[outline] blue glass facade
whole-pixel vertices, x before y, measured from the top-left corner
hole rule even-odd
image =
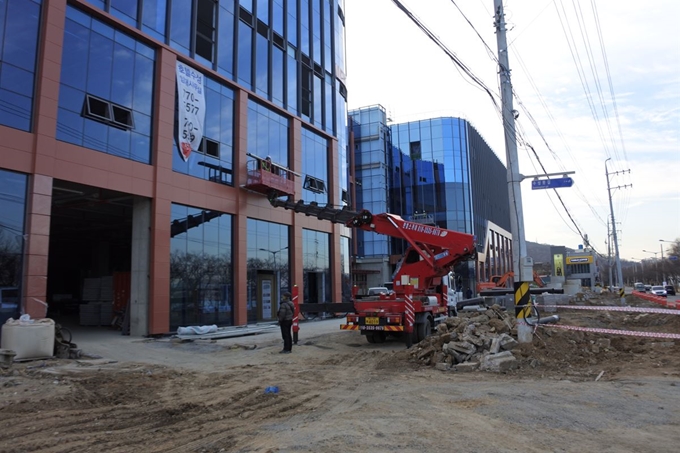
[[[20,314],[20,299],[22,284],[26,202],[27,198],[27,187],[28,179],[26,175],[14,172],[0,170],[0,210],[2,214],[0,221],[0,327],[9,317],[17,319]]]
[[[155,52],[152,48],[75,8],[68,5],[63,46],[57,126],[57,139],[106,153],[146,163],[151,163],[152,110],[154,79]]]
[[[165,333],[182,324],[208,324],[229,325],[270,318],[279,293],[270,292],[272,305],[265,309],[262,280],[274,275],[287,290],[304,279],[305,293],[316,301],[330,302],[349,297],[350,231],[333,232],[325,222],[310,218],[303,228],[272,210],[261,195],[243,190],[251,154],[271,159],[296,171],[295,197],[335,206],[348,203],[348,155],[343,3],[337,0],[91,0],[78,1],[0,0],[0,129],[15,128],[7,143],[0,143],[4,157],[0,169],[18,170],[29,176],[38,169],[43,179],[32,188],[45,198],[43,213],[29,212],[28,217],[40,215],[40,222],[51,216],[49,197],[75,199],[100,196],[103,189],[116,192],[136,235],[151,241],[149,270],[140,290],[148,306],[149,333]],[[177,100],[173,69],[177,60],[205,75],[205,118],[202,145],[183,160],[177,146]],[[25,276],[32,289],[44,286],[45,301],[51,296],[45,272]],[[51,229],[35,242],[48,245],[37,254],[48,262]],[[288,265],[288,253],[276,251],[290,245],[290,249],[301,247],[307,250]],[[51,37],[64,28],[63,39],[44,39],[45,30]],[[34,123],[41,140],[29,136]],[[191,274],[190,266],[195,265],[201,276]]]
[[[0,2],[0,125],[6,126],[27,131],[31,129],[32,120],[34,88],[39,31],[41,4],[40,0],[8,0]]]
[[[173,155],[173,170],[177,172],[208,180],[225,184],[233,185],[234,122],[234,90],[210,78],[206,78],[205,94],[206,98],[206,110],[203,141],[197,151],[191,153],[186,161],[182,158],[177,145],[177,141],[173,141],[174,150]]]
[[[366,209],[374,213],[392,212],[389,200],[390,193],[388,180],[391,157],[391,144],[390,131],[387,125],[386,112],[381,106],[375,106],[349,112],[354,139],[355,188],[357,209]],[[364,231],[357,231],[354,236],[357,243],[357,256],[364,257],[386,256],[391,254],[388,240],[386,236]]]
[[[178,204],[172,204],[171,213],[170,268],[170,326],[173,331],[179,326],[202,325],[233,325],[232,242],[232,216],[221,212],[198,209]]]
[[[337,134],[336,116],[337,103],[345,103],[344,99],[336,99],[336,68],[343,72],[340,76],[344,82],[344,9],[334,0],[181,0],[87,0],[92,4],[200,63],[331,134]]]
[[[247,302],[248,322],[255,322],[276,319],[276,305],[282,293],[291,290],[289,255],[290,251],[289,234],[289,226],[255,219],[248,219],[247,224],[248,235],[247,240],[247,283],[248,287]],[[269,309],[264,309],[264,299],[268,297]],[[263,286],[270,289],[268,294],[261,290]]]
[[[488,220],[509,231],[510,227],[507,186],[505,167],[479,134],[466,120],[451,117],[430,119],[386,126],[386,111],[380,106],[372,106],[350,112],[355,142],[355,172],[357,207],[375,212],[391,212],[404,218],[437,225],[444,228],[476,235],[478,244],[485,244]],[[360,232],[357,236],[359,256],[372,257],[403,254],[405,244],[400,240]]]

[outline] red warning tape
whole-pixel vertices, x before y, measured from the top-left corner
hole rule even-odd
[[[622,330],[613,329],[591,328],[554,324],[540,324],[537,326],[548,328],[560,328],[570,330],[583,331],[618,335],[635,336],[657,338],[680,339],[680,334],[636,331]]]
[[[537,307],[545,308],[550,307],[567,309],[586,310],[616,311],[625,312],[633,312],[650,313],[663,314],[680,315],[680,310],[656,308],[634,307],[608,306],[584,306],[562,305],[548,305],[545,304],[541,305],[537,305]]]

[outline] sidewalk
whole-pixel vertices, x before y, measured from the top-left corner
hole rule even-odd
[[[79,326],[67,326],[72,334],[72,341],[86,355],[121,362],[143,362],[171,366],[186,364],[191,368],[202,363],[213,368],[218,360],[214,353],[211,358],[210,353],[222,351],[234,345],[255,346],[259,349],[265,347],[278,347],[282,340],[278,326],[274,325],[270,331],[249,335],[213,340],[197,340],[193,342],[178,343],[170,337],[158,339],[139,337],[124,336],[118,331],[108,329]],[[305,321],[300,324],[298,336],[299,342],[303,343],[311,338],[328,333],[340,332],[340,324],[344,323],[344,318]]]

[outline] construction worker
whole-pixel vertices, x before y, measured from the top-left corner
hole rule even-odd
[[[261,166],[262,170],[267,171],[273,171],[271,156],[267,156],[264,160],[261,161]]]
[[[284,342],[284,346],[280,353],[292,353],[292,322],[294,314],[294,306],[291,300],[292,296],[290,292],[283,292],[282,299],[279,305],[278,316],[278,322],[281,330],[282,338]]]

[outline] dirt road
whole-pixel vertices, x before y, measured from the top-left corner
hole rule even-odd
[[[0,375],[0,452],[293,452],[452,452],[585,452],[676,452],[680,443],[680,347],[676,342],[632,337],[612,337],[612,346],[603,351],[593,347],[600,335],[542,329],[532,345],[515,350],[521,368],[504,374],[439,371],[418,361],[396,341],[370,345],[356,332],[332,332],[305,339],[290,355],[278,354],[281,342],[271,336],[260,342],[253,336],[249,341],[209,342],[178,343],[150,340],[136,342],[133,347],[152,356],[181,357],[177,366],[100,360],[28,362]],[[598,312],[563,315],[565,323],[680,333],[680,315],[636,315]],[[268,386],[278,386],[278,393],[264,393]]]

